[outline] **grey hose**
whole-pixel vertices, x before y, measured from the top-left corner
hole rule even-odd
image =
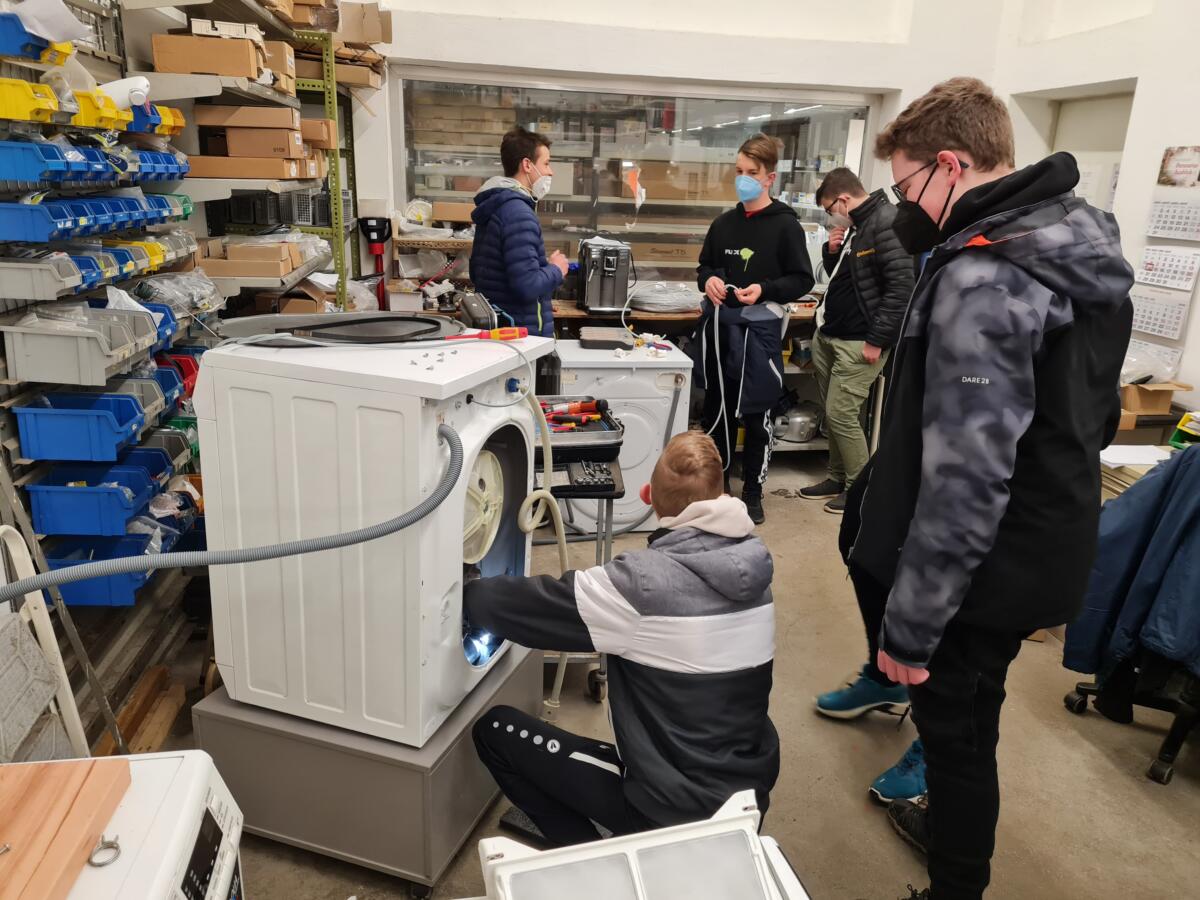
[[[91,579],[142,571],[150,572],[162,569],[240,564],[337,549],[382,538],[411,526],[429,515],[449,496],[461,473],[464,459],[463,447],[457,432],[447,424],[438,426],[438,436],[449,445],[450,457],[445,473],[431,494],[417,506],[392,519],[353,531],[272,545],[232,550],[163,553],[90,562],[36,575],[0,587],[0,603],[54,586]]]

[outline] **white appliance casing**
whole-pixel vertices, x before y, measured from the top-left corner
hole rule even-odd
[[[560,361],[560,389],[564,395],[586,395],[608,400],[612,413],[624,423],[625,431],[619,461],[626,490],[624,498],[614,502],[613,525],[618,529],[636,522],[648,510],[638,496],[639,488],[649,480],[663,448],[672,399],[678,381],[680,393],[670,428],[671,437],[688,429],[692,360],[675,346],[656,357],[645,350],[638,350],[623,358],[617,357],[613,350],[583,349],[577,341],[560,341],[555,348]],[[588,501],[572,502],[575,525],[594,533],[596,526],[596,505]],[[656,517],[652,514],[635,530],[648,532],[658,527]]]
[[[456,428],[464,447],[463,475],[443,504],[419,524],[385,538],[336,551],[210,569],[216,658],[231,698],[420,748],[504,652],[478,668],[467,662],[462,647],[462,547],[467,475],[483,446],[498,435],[507,451],[506,488],[520,500],[530,491],[535,423],[527,403],[492,409],[468,400],[468,395],[494,405],[510,402],[507,379],[529,380],[525,363],[508,349],[481,340],[400,347],[272,349],[242,344],[205,353],[195,397],[202,451],[209,550],[256,546],[346,532],[390,519],[426,498],[445,472],[450,450],[436,435],[441,422]],[[530,539],[518,531],[509,509],[496,544],[510,543],[512,564],[484,574],[527,574]],[[531,361],[551,351],[552,341],[533,337],[515,344]]]
[[[231,894],[232,883],[238,864],[243,815],[207,753],[196,750],[129,756],[131,783],[103,833],[108,839],[117,839],[122,851],[115,861],[103,867],[84,867],[68,895],[68,900],[129,900],[133,898],[154,898],[164,900],[186,900],[182,886],[198,840],[205,811],[210,811],[220,832],[219,845],[203,900],[244,900],[244,889]]]

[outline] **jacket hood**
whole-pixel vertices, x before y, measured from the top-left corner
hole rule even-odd
[[[472,220],[477,225],[482,225],[492,218],[500,207],[511,201],[520,200],[532,206],[536,205],[532,197],[521,183],[507,176],[494,176],[485,182],[474,198],[476,207],[472,214]]]
[[[887,205],[889,202],[885,193],[882,189],[877,189],[869,194],[867,199],[849,213],[850,218],[856,227],[861,227],[866,220],[878,209],[881,204]]]
[[[980,249],[1002,255],[1051,291],[1068,298],[1078,307],[1114,308],[1125,300],[1133,283],[1133,271],[1122,255],[1119,228],[1114,217],[1074,196],[1071,190],[1078,181],[1078,170],[1074,158],[1068,153],[1059,153],[1006,177],[968,192],[955,207],[948,225],[959,218],[959,206],[969,200],[981,216],[946,240],[941,246],[948,250],[969,252]]]
[[[725,598],[737,602],[757,601],[769,588],[773,577],[773,558],[761,540],[752,535],[753,526],[743,502],[727,495],[713,500],[693,503],[678,516],[662,519],[666,531],[660,531],[653,541],[653,549],[665,554],[674,562],[686,568]]]
[[[773,199],[771,203],[764,209],[754,214],[754,217],[768,217],[780,215],[789,215],[798,219],[797,213],[791,207],[777,199]],[[746,211],[743,203],[739,201],[736,208],[740,215],[745,216]]]

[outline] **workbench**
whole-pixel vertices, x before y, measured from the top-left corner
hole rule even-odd
[[[625,316],[625,321],[639,331],[646,331],[667,336],[680,336],[692,333],[700,317],[700,311],[661,313],[643,311],[630,307]],[[590,315],[574,301],[554,300],[553,306],[557,337],[577,339],[580,328],[585,325],[620,325],[620,315]],[[815,307],[805,306],[790,315],[787,336],[791,336],[802,326],[815,320]]]

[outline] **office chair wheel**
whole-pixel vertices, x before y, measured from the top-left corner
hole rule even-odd
[[[1066,708],[1075,715],[1083,715],[1087,710],[1087,697],[1073,690],[1065,696],[1063,701]]]
[[[1146,774],[1148,778],[1160,784],[1165,785],[1169,784],[1173,778],[1174,770],[1172,765],[1156,758],[1152,762]]]
[[[587,691],[588,695],[593,701],[598,703],[603,702],[607,694],[607,683],[606,678],[602,678],[598,669],[594,669],[588,672],[587,679]]]

